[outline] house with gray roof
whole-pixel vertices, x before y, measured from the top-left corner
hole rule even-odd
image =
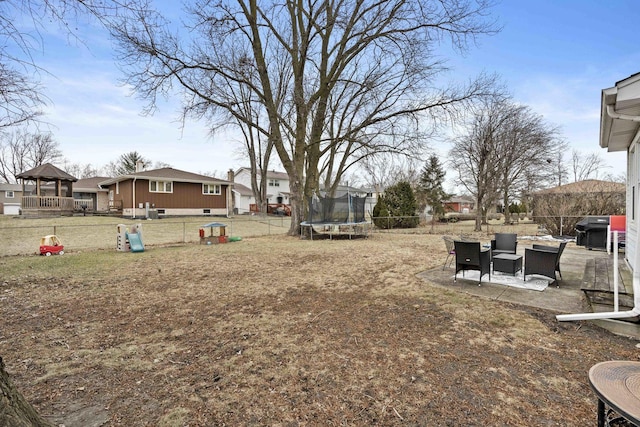
[[[91,212],[104,213],[109,211],[109,206],[108,189],[102,188],[99,184],[111,178],[107,177],[92,177],[79,179],[73,186],[73,194],[74,202],[77,208],[76,210],[81,210],[87,212]]]
[[[113,213],[118,213],[125,217],[138,218],[144,217],[187,216],[201,215],[222,216],[228,216],[231,212],[232,206],[230,202],[233,183],[225,180],[171,168],[167,167],[153,170],[140,170],[134,173],[107,179],[97,184],[107,192],[109,210]]]

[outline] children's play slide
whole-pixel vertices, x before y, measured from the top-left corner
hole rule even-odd
[[[143,244],[139,233],[127,233],[127,238],[129,242],[131,252],[143,252],[144,250],[144,246]]]

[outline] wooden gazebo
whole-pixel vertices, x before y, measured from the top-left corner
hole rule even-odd
[[[72,185],[78,179],[51,164],[47,163],[27,171],[21,173],[15,176],[21,180],[23,197],[21,201],[22,215],[29,216],[72,215],[74,210],[73,190]],[[26,183],[32,180],[35,184],[35,191],[29,194],[26,191]]]

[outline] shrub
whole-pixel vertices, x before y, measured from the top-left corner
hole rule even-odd
[[[385,196],[379,196],[376,204],[373,209],[373,222],[375,226],[382,229],[386,229],[391,228],[391,222],[389,218],[390,214],[385,201]]]
[[[419,218],[416,214],[417,208],[417,202],[413,190],[408,182],[401,182],[386,189],[384,196],[379,198],[373,211],[373,221],[376,226],[383,229],[392,228],[416,228],[419,224]]]

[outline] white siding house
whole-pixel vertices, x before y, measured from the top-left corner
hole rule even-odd
[[[19,184],[0,183],[0,213],[6,215],[11,215],[16,216],[20,214],[22,191],[22,186]]]
[[[256,202],[251,189],[251,169],[247,167],[242,167],[235,171],[233,176],[235,200],[235,208],[238,214],[243,214],[256,211]],[[273,171],[267,171],[267,192],[268,204],[290,204],[290,193],[289,178],[287,174],[283,172]],[[258,174],[258,186],[260,183],[260,177]]]
[[[640,265],[636,265],[636,256],[638,251],[640,210],[638,209],[640,180],[640,78],[640,72],[618,82],[613,87],[602,90],[601,105],[600,146],[610,152],[627,151],[626,219],[626,237],[625,258],[634,271],[640,267]]]

